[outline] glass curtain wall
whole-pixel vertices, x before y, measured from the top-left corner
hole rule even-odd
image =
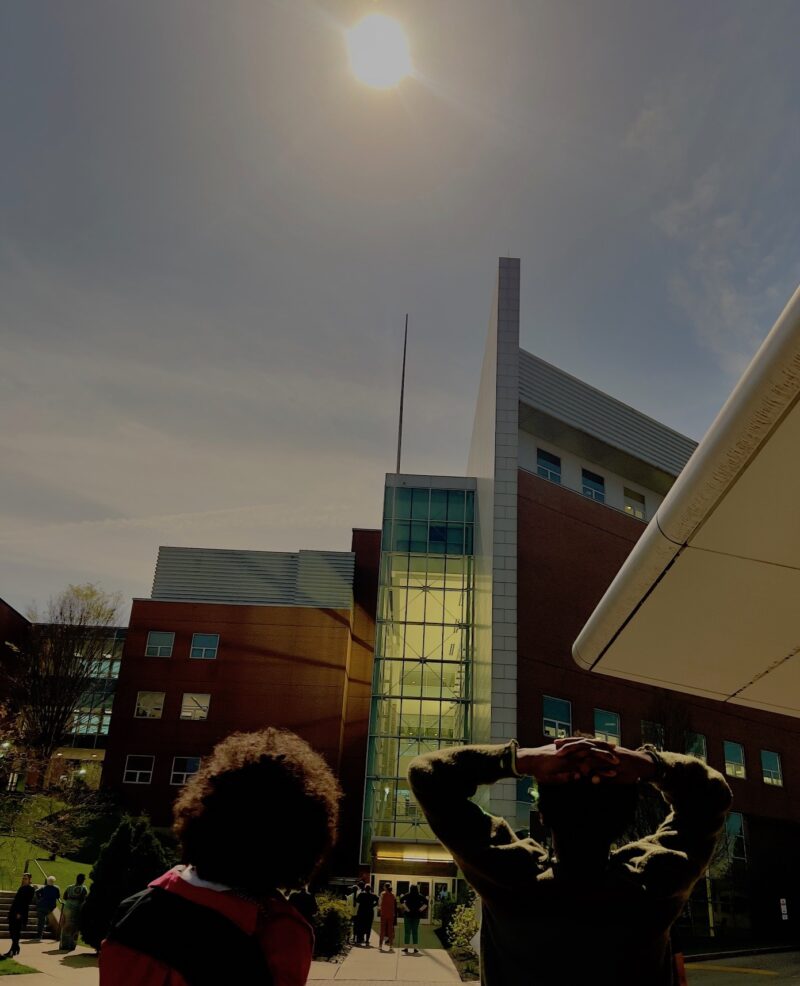
[[[126,628],[118,628],[111,632],[101,657],[96,662],[89,685],[74,713],[63,742],[64,746],[79,748],[93,748],[102,749],[106,747],[114,696],[119,673],[121,657],[126,635]]]
[[[473,547],[474,493],[470,490],[387,487],[385,500],[371,718],[367,767],[362,858],[368,861],[373,838],[433,840],[433,836],[411,794],[406,777],[409,764],[420,753],[469,742],[471,735],[473,624]]]

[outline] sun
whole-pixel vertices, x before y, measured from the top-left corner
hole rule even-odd
[[[351,67],[356,77],[365,84],[377,89],[388,89],[396,86],[412,72],[412,63],[406,36],[399,23],[386,15],[374,13],[367,16],[346,32],[347,45]]]

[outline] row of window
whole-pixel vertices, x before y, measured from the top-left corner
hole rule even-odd
[[[540,477],[561,485],[562,470],[560,457],[541,448],[537,448],[537,473]],[[605,503],[606,498],[605,477],[586,468],[582,468],[581,483],[581,492],[586,496],[600,503]],[[637,491],[625,487],[623,508],[625,512],[641,520],[646,520],[646,505],[645,496]]]
[[[572,734],[572,710],[570,701],[549,696],[543,696],[543,734],[551,739],[562,738]],[[621,744],[621,722],[619,713],[595,708],[594,713],[594,736],[612,744]],[[747,777],[744,746],[737,742],[725,740],[723,744],[725,771],[729,776],[743,779]],[[773,751],[760,750],[762,779],[765,784],[783,787],[782,768],[780,754]],[[658,748],[663,748],[665,739],[664,728],[661,723],[641,720],[642,743],[649,743]],[[685,736],[685,752],[707,761],[707,743],[704,734],[687,732]]]
[[[127,755],[123,776],[123,783],[132,784],[148,784],[152,783],[155,761],[155,755]],[[183,784],[200,769],[201,757],[174,756],[170,776],[170,784],[178,786]]]
[[[153,719],[162,719],[166,693],[162,691],[138,691],[134,714],[134,718]],[[180,716],[181,720],[201,721],[208,718],[211,695],[206,693],[183,693],[182,698]]]
[[[154,657],[171,657],[173,653],[175,633],[163,631],[149,631],[145,649],[145,656]],[[218,653],[219,643],[219,634],[194,633],[192,637],[189,657],[197,659],[215,659]]]

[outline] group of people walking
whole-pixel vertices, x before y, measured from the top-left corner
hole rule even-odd
[[[35,908],[37,924],[36,939],[42,940],[48,923],[60,900],[62,905],[60,915],[56,924],[60,951],[71,951],[76,948],[80,924],[80,914],[88,894],[84,874],[78,874],[75,883],[68,886],[62,895],[54,876],[50,876],[42,886],[35,887],[30,873],[24,873],[8,912],[8,922],[11,946],[7,952],[0,955],[0,959],[12,958],[20,953],[20,940],[27,927],[31,908]]]
[[[409,945],[413,946],[413,954],[419,954],[419,923],[428,911],[428,899],[419,890],[417,884],[412,884],[407,892],[398,899],[394,894],[391,883],[387,882],[381,885],[379,898],[364,881],[360,881],[351,891],[353,918],[353,944],[362,947],[371,947],[369,940],[375,916],[375,906],[379,908],[379,950],[383,952],[386,945],[389,952],[394,951],[396,928],[399,916],[403,916],[404,930],[404,954],[410,954]]]

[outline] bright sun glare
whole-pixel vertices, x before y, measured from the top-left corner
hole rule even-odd
[[[390,17],[375,13],[367,16],[346,32],[348,50],[352,69],[356,77],[364,83],[375,88],[386,89],[394,87],[413,70],[406,36],[399,24]]]

